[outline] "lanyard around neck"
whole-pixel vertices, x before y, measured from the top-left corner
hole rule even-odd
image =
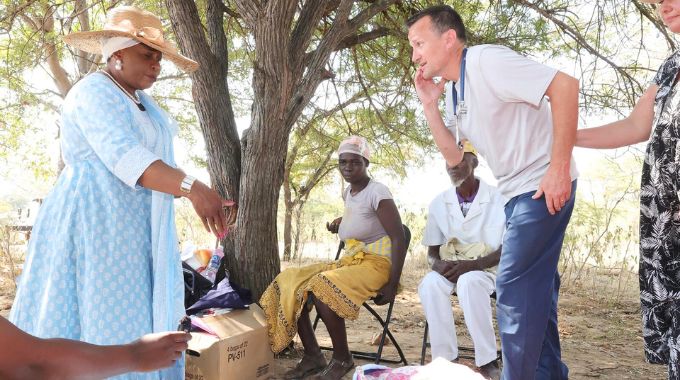
[[[461,101],[461,106],[465,105],[464,104],[465,84],[465,74],[466,58],[467,48],[463,48],[462,57],[460,66],[459,79],[460,83]],[[457,115],[458,98],[454,83],[451,87],[452,88],[453,108],[454,115]]]

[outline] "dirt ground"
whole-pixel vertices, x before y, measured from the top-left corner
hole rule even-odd
[[[626,275],[622,285],[620,278],[602,273],[588,273],[588,284],[563,286],[559,306],[559,325],[563,357],[570,369],[570,379],[666,379],[666,367],[645,363],[642,351],[639,302],[637,292],[636,275]],[[403,290],[396,298],[390,329],[404,352],[409,364],[419,364],[424,325],[424,319],[417,292],[418,281],[426,271],[423,265],[406,264],[402,280]],[[378,348],[369,342],[380,332],[379,326],[368,312],[363,309],[358,320],[347,322],[348,340],[351,349],[371,352]],[[300,356],[302,346],[296,341],[296,350],[279,355],[276,361],[275,373],[280,374],[293,367]],[[14,293],[13,287],[5,280],[0,288],[0,316],[8,315]],[[462,312],[458,306],[453,305],[460,346],[472,346],[463,321]],[[324,327],[320,324],[318,338],[321,345],[331,345]],[[394,358],[398,356],[392,344],[385,348],[383,357]],[[386,313],[386,307],[374,307],[382,316]],[[472,360],[462,360],[463,364],[475,367]],[[363,360],[354,360],[357,365],[369,363]],[[352,379],[349,374],[344,378]],[[426,362],[431,360],[428,354]]]
[[[666,366],[650,365],[644,361],[637,282],[637,275],[630,273],[621,277],[593,271],[584,277],[589,279],[586,284],[563,286],[560,296],[559,309],[559,326],[563,359],[570,369],[570,379],[667,379]],[[424,324],[424,317],[417,292],[417,286],[420,279],[426,272],[423,265],[406,265],[402,279],[403,290],[396,298],[390,329],[404,352],[409,365],[416,365],[420,363]],[[347,321],[349,349],[373,353],[378,348],[369,342],[381,331],[379,324],[363,309],[357,321]],[[287,352],[278,356],[276,372],[281,374],[294,366],[301,356],[302,346],[296,337],[295,352]],[[473,347],[464,323],[462,311],[457,304],[453,306],[460,346]],[[330,340],[321,322],[317,335],[320,345],[330,346]],[[383,357],[398,358],[396,349],[391,345],[385,348]],[[379,307],[373,305],[380,315],[385,315],[387,306]],[[462,363],[474,369],[474,360],[462,359]],[[354,360],[357,365],[370,363],[363,360]],[[431,360],[428,349],[425,363]],[[350,373],[343,379],[351,379]],[[326,352],[327,359],[332,354]]]

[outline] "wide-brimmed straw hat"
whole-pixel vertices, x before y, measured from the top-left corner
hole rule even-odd
[[[64,42],[73,47],[86,52],[96,54],[102,54],[101,40],[105,38],[118,37],[128,37],[136,40],[145,45],[163,53],[163,57],[173,62],[177,67],[186,72],[193,72],[199,67],[198,63],[178,53],[175,47],[169,42],[164,39],[162,25],[160,19],[152,13],[132,6],[122,6],[110,10],[105,24],[101,30],[72,33],[64,37]]]

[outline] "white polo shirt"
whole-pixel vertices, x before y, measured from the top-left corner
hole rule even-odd
[[[550,163],[553,137],[552,115],[549,103],[544,94],[558,70],[526,58],[506,47],[495,45],[479,45],[468,48],[465,75],[465,101],[467,112],[460,127],[461,137],[468,139],[485,159],[498,182],[499,189],[506,198],[510,199],[517,195],[536,190]],[[453,82],[448,82],[446,86],[445,115],[444,120],[446,126],[454,132],[453,99],[451,89]],[[571,181],[579,176],[572,156],[570,171]],[[455,85],[460,98],[460,80]]]

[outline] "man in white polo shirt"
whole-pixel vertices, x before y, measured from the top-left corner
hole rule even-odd
[[[573,210],[577,173],[572,154],[576,134],[578,114],[578,79],[524,57],[505,47],[494,45],[466,46],[466,32],[461,16],[448,6],[434,6],[417,13],[407,21],[409,41],[413,49],[412,60],[420,66],[413,81],[436,145],[450,166],[455,166],[461,161],[463,153],[458,144],[462,138],[468,139],[485,159],[498,182],[499,190],[509,200],[505,206],[507,225],[503,240],[503,251],[497,271],[497,316],[503,356],[503,380],[568,379],[568,367],[562,362],[557,322],[557,305],[560,281],[557,266],[566,228]],[[439,112],[439,100],[446,89],[446,123]]]
[[[428,246],[428,257],[432,270],[423,279],[418,288],[420,299],[429,327],[429,334],[432,356],[453,360],[458,357],[457,337],[451,305],[451,294],[456,291],[466,324],[474,345],[475,363],[486,378],[496,380],[500,377],[490,295],[495,291],[496,267],[501,256],[501,244],[505,223],[504,205],[505,199],[496,188],[475,177],[474,170],[478,164],[477,153],[469,142],[464,142],[464,159],[455,167],[446,167],[453,186],[440,194],[431,202],[422,244]]]

